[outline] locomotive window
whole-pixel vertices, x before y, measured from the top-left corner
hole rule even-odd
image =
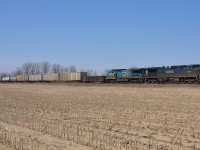
[[[173,69],[175,69],[175,66],[170,67]]]
[[[193,67],[191,66],[186,66],[186,69],[191,69]]]
[[[135,70],[131,72],[134,73],[140,73],[140,70],[136,70],[138,71]]]
[[[157,69],[151,69],[147,71],[150,73],[158,72],[157,71]]]

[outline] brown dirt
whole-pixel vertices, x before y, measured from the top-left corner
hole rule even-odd
[[[68,149],[106,149],[111,150],[147,149],[195,149],[200,149],[200,86],[196,85],[124,85],[119,84],[115,85],[87,84],[0,84],[0,132],[9,132],[13,136],[25,138],[24,147],[32,147],[28,142],[32,139],[37,139],[36,145],[41,145],[40,149],[48,147],[53,147],[61,150]]]

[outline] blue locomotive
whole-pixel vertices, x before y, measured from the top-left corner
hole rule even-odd
[[[169,83],[173,82],[182,83],[200,83],[200,65],[198,64],[194,65],[185,65],[166,67],[161,67],[141,68],[121,69],[115,69],[111,70],[107,73],[105,81],[109,83],[120,82],[140,83]]]
[[[106,76],[106,82],[110,83],[117,82],[124,82],[139,83],[143,83],[145,79],[145,69],[143,68],[139,68],[135,69],[131,68],[132,69],[114,69],[109,71]]]
[[[200,79],[200,65],[182,65],[180,66],[173,66],[165,68],[164,67],[159,69],[158,72],[158,79],[163,82],[169,82],[171,81],[183,83],[194,83],[199,81]]]

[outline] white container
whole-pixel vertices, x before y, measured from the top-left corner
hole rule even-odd
[[[17,77],[11,77],[10,80],[12,82],[16,82],[17,81]]]
[[[29,81],[34,82],[38,82],[42,81],[42,75],[29,75]]]
[[[4,77],[3,79],[2,77],[2,82],[9,82],[10,81],[10,77]]]

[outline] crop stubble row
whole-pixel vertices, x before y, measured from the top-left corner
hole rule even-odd
[[[199,106],[198,87],[166,87],[162,88],[156,87],[149,88],[141,87],[100,87],[69,86],[57,85],[25,85],[29,87],[24,91],[24,85],[16,85],[22,87],[23,91],[17,87],[12,87],[14,92],[10,93],[9,88],[1,90],[0,120],[6,122],[21,126],[60,138],[74,141],[79,144],[85,145],[89,147],[104,149],[127,149],[175,149],[179,148],[186,149],[199,149]],[[6,85],[9,87],[15,85]]]

